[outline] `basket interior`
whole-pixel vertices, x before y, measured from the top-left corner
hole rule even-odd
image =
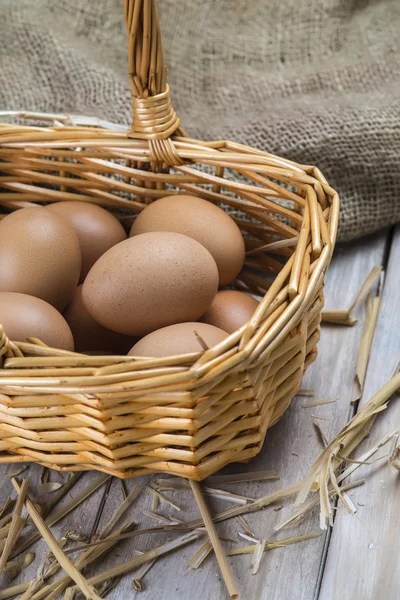
[[[183,193],[198,196],[218,205],[228,212],[239,226],[245,239],[246,257],[244,268],[232,286],[260,297],[264,295],[276,275],[295,251],[303,219],[307,192],[313,195],[314,221],[318,222],[320,231],[329,219],[329,204],[320,182],[312,176],[313,167],[303,166],[232,142],[202,142],[185,138],[174,138],[179,163],[169,168],[153,161],[146,142],[125,138],[127,134],[95,127],[46,127],[39,129],[22,125],[0,127],[0,218],[4,217],[9,211],[23,207],[70,200],[95,203],[113,212],[126,228],[130,227],[136,215],[149,203],[167,195]],[[322,250],[323,238],[329,239],[328,224],[312,248],[312,257],[317,258]]]

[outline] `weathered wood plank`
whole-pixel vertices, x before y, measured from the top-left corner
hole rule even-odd
[[[358,345],[362,330],[363,318],[354,328],[324,326],[317,361],[310,369],[304,380],[304,387],[316,389],[315,399],[338,397],[337,402],[313,408],[303,408],[303,404],[313,399],[298,397],[277,425],[270,430],[263,451],[248,465],[232,465],[226,472],[255,471],[263,469],[278,469],[281,473],[281,480],[225,486],[233,492],[251,497],[259,497],[297,481],[304,476],[321,449],[320,441],[314,429],[311,414],[324,418],[319,421],[327,437],[332,437],[347,421],[350,409],[349,396],[353,381]],[[251,575],[250,556],[230,558],[242,597],[248,600],[308,600],[313,597],[325,544],[325,535],[289,548],[276,549],[266,554],[257,577]],[[188,561],[200,543],[193,544],[159,560],[143,580],[142,600],[171,600],[179,596],[193,600],[227,596],[214,558],[210,555],[199,572],[186,572]],[[338,249],[327,278],[326,293],[326,306],[330,308],[345,308],[349,306],[356,292],[373,266],[382,263],[386,233],[375,238]],[[281,511],[276,511],[272,508],[245,518],[258,537],[274,540],[318,531],[318,520],[315,514],[297,528],[275,534],[274,527],[292,512],[288,501]],[[123,542],[98,566],[86,569],[89,576],[135,556],[135,550],[143,551],[165,542],[166,534],[152,534]],[[104,491],[100,490],[52,530],[59,538],[70,528],[89,535],[92,529],[97,507]],[[189,492],[166,492],[167,496],[183,507],[180,513],[162,503],[158,512],[185,520],[197,517],[198,511]],[[152,495],[146,490],[122,519],[122,523],[132,520],[138,523],[138,528],[156,526],[157,522],[141,513],[143,509],[151,509]],[[113,481],[97,531],[101,531],[122,501],[120,484]],[[132,596],[132,575],[123,578],[107,598],[121,600]],[[33,577],[39,564],[47,550],[41,541],[33,547],[37,554],[35,562],[13,583]],[[244,531],[237,520],[218,525],[218,531],[237,537],[238,531]],[[85,474],[68,496],[76,496],[96,474]],[[11,484],[5,478],[0,490],[0,505],[11,491]],[[231,503],[213,500],[210,504],[213,510],[227,508]],[[37,480],[39,467],[30,467],[32,481]],[[137,484],[137,480],[127,481],[128,492]],[[0,590],[8,585],[4,577],[0,582]],[[246,540],[240,540],[237,545],[247,545]],[[3,466],[0,471],[4,475],[7,469]],[[234,545],[226,543],[227,548]]]
[[[400,515],[399,473],[391,471],[386,459],[371,466],[361,466],[353,477],[367,479],[366,485],[348,493],[357,509],[357,517],[350,515],[342,505],[338,508],[321,588],[320,600],[379,599],[395,600],[399,597],[400,583],[400,547],[399,543]],[[368,368],[365,388],[360,407],[390,378],[400,358],[400,296],[399,275],[400,253],[400,228],[397,228],[392,244],[379,316]],[[388,408],[377,420],[371,433],[357,451],[357,456],[372,447],[386,434],[400,427],[400,400],[393,399]],[[390,448],[384,447],[377,455],[383,455]]]

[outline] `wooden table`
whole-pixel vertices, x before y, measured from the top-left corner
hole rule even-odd
[[[243,600],[380,600],[394,600],[400,597],[400,476],[383,460],[368,466],[360,466],[356,478],[366,477],[366,484],[350,491],[349,495],[358,513],[353,517],[340,502],[337,506],[333,527],[324,532],[319,531],[317,510],[298,525],[275,533],[274,527],[291,514],[293,498],[289,498],[280,509],[276,506],[246,516],[246,520],[257,536],[271,541],[311,533],[320,533],[319,537],[284,548],[273,549],[265,554],[258,575],[251,575],[251,556],[237,556],[229,559]],[[225,486],[233,492],[255,498],[303,479],[322,447],[312,416],[316,417],[328,441],[344,426],[356,409],[351,403],[357,353],[364,323],[365,307],[360,305],[356,315],[359,320],[354,327],[323,325],[318,358],[304,377],[303,387],[316,389],[315,398],[296,397],[280,422],[269,431],[263,451],[250,464],[230,467],[229,472],[257,471],[263,469],[277,469],[281,476],[280,480]],[[373,265],[382,265],[386,271],[382,300],[368,368],[365,388],[359,408],[389,379],[400,358],[400,228],[337,248],[326,282],[326,308],[347,308]],[[140,594],[132,589],[133,572],[125,575],[107,597],[111,599],[126,600],[137,595],[144,600],[204,600],[227,597],[215,559],[211,554],[198,571],[187,571],[188,561],[202,541],[198,541],[159,559],[142,581],[143,590]],[[108,490],[105,485],[51,529],[59,540],[69,529],[87,535],[101,531],[123,499],[120,482],[113,479]],[[86,578],[139,554],[135,550],[144,551],[165,542],[168,534],[151,534],[121,542],[103,561],[85,571]],[[395,399],[377,420],[371,434],[355,452],[358,457],[387,433],[400,427],[400,402]],[[183,508],[180,513],[162,502],[158,510],[164,514],[186,520],[197,517],[199,513],[190,492],[176,492],[165,494]],[[141,527],[154,527],[158,523],[142,514],[142,509],[150,509],[153,495],[146,489],[123,517],[122,522],[134,521]],[[4,574],[0,579],[0,590],[35,577],[47,550],[45,543],[41,541],[31,548],[36,552],[36,560],[11,585]],[[7,474],[8,467],[1,467],[0,505],[14,492]],[[63,500],[68,501],[97,477],[97,473],[85,473]],[[237,537],[243,527],[234,519],[217,527],[219,531]],[[310,408],[303,408],[304,403],[323,398],[338,398],[335,402]],[[36,465],[23,473],[38,482],[40,470]],[[209,499],[211,509],[227,508],[230,503]],[[138,479],[125,482],[128,491],[138,484]],[[26,539],[35,530],[31,527],[21,539]],[[54,473],[51,480],[61,481],[61,476]],[[241,538],[235,546],[249,544]],[[234,544],[226,542],[226,548],[234,548]]]

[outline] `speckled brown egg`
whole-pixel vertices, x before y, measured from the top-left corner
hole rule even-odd
[[[222,290],[217,293],[210,307],[201,320],[206,323],[213,325],[220,328],[229,333],[233,332],[239,328],[251,318],[258,305],[258,301],[251,296],[245,293],[233,290]]]
[[[48,205],[47,208],[63,216],[74,229],[79,241],[82,255],[82,262],[80,280],[82,282],[93,265],[103,253],[113,246],[127,238],[126,232],[118,220],[110,213],[106,210],[96,205],[86,202],[68,201],[66,202],[60,202]]]
[[[82,284],[77,288],[72,300],[64,312],[64,316],[72,332],[75,343],[75,348],[77,352],[99,352],[102,354],[126,354],[127,352],[138,339],[120,334],[105,328],[94,320],[87,310],[82,300]]]
[[[49,346],[56,348],[72,351],[74,350],[74,343],[71,331],[66,321],[63,317],[53,306],[41,299],[21,293],[7,292],[0,292],[0,322],[3,326],[6,334],[11,341],[25,342],[27,337],[36,337]]]
[[[161,327],[178,322],[193,321],[199,318],[209,307],[217,291],[218,283],[218,271],[214,260],[206,248],[193,239],[183,235],[169,232],[155,232],[136,236],[120,243],[109,250],[97,261],[90,271],[83,285],[83,302],[93,318],[107,328],[128,335],[141,336]]]
[[[140,234],[153,231],[171,231],[187,235],[202,244],[212,255],[217,265],[219,273],[219,285],[223,286],[231,282],[239,273],[243,265],[245,254],[245,248],[244,241],[239,228],[230,216],[217,206],[208,201],[189,195],[175,195],[159,199],[148,206],[138,215],[132,226],[130,233],[131,237]]]
[[[20,292],[40,298],[48,302],[61,311],[66,307],[73,295],[78,282],[81,266],[81,253],[77,236],[71,226],[61,216],[45,208],[31,207],[15,211],[0,221],[0,291]]]
[[[209,349],[228,337],[227,333],[216,327],[204,323],[196,322],[186,322],[165,327],[157,330],[147,335],[134,345],[128,354],[133,356],[152,357],[161,357],[202,352],[205,349],[202,340]]]

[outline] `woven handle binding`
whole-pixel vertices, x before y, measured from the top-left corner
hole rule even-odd
[[[155,0],[124,0],[124,13],[128,36],[129,74],[132,98],[133,116],[132,125],[129,136],[150,141],[149,145],[155,160],[172,165],[181,163],[172,143],[169,139],[180,127],[180,122],[171,104],[169,88],[166,79],[166,68],[161,35]]]

